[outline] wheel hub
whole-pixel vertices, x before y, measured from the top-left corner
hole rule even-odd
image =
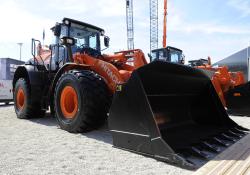
[[[17,97],[16,95],[17,102],[17,106],[18,110],[22,110],[24,107],[25,97],[23,88],[19,88],[17,92]]]
[[[63,114],[66,119],[73,119],[75,116],[77,112],[78,108],[78,99],[77,94],[74,88],[70,86],[65,86],[62,91],[61,93],[60,104],[61,110]]]

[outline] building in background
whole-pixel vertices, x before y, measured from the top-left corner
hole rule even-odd
[[[244,77],[246,81],[250,81],[250,64],[249,60],[250,56],[250,47],[247,47],[233,54],[214,64],[214,66],[218,65],[221,66],[225,65],[228,66],[229,70],[233,72],[240,71],[242,71],[244,73]]]
[[[12,101],[13,101],[12,82],[14,74],[15,71],[18,65],[24,64],[24,62],[19,60],[17,60],[10,58],[0,58],[0,102],[4,102],[7,104]]]

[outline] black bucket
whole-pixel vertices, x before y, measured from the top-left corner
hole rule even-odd
[[[117,91],[114,97],[109,116],[109,127],[113,137],[113,142],[114,146],[148,156],[180,166],[189,169],[196,168],[202,164],[203,160],[207,160],[220,152],[225,148],[238,140],[246,134],[247,129],[240,126],[230,119],[223,106],[209,78],[201,71],[197,69],[181,65],[171,63],[156,61],[140,68],[133,72],[132,76],[127,83],[117,87]]]

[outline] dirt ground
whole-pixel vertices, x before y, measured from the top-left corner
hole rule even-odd
[[[47,117],[39,119],[25,120],[17,119],[12,105],[6,106],[0,104],[0,175],[11,174],[53,174],[111,174],[169,174],[180,174],[184,175],[193,173],[193,171],[186,170],[149,158],[112,147],[112,138],[107,128],[107,125],[99,130],[83,134],[71,134],[58,128],[56,121],[53,117]],[[236,122],[243,126],[250,128],[250,117],[232,117]]]

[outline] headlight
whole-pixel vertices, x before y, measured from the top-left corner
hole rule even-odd
[[[75,45],[75,39],[70,37],[64,37],[62,38],[61,39],[61,44],[64,45]]]
[[[69,25],[71,23],[67,20],[66,20],[63,22],[67,25]]]

